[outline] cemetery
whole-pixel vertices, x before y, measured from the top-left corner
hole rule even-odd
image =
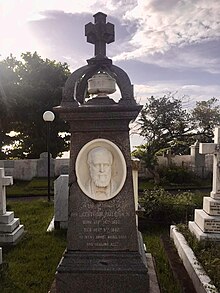
[[[176,160],[176,166],[188,165],[198,175],[213,172],[211,196],[189,191],[172,194],[155,185],[153,189],[140,192],[139,179],[147,176],[138,159],[131,159],[129,132],[129,124],[138,116],[142,107],[135,101],[133,87],[126,72],[111,61],[106,54],[106,45],[115,41],[114,24],[105,21],[107,16],[99,11],[94,17],[94,23],[90,22],[85,27],[87,42],[94,45],[94,57],[87,60],[87,64],[73,72],[67,80],[63,89],[61,104],[52,110],[69,124],[71,133],[70,159],[50,159],[51,168],[48,174],[48,153],[41,154],[40,159],[0,161],[0,292],[35,292],[66,293],[70,292],[149,293],[177,292],[217,293],[220,289],[220,135],[220,126],[214,129],[214,143],[196,143],[191,146],[191,155],[173,158],[170,153],[159,158],[161,165],[169,165]],[[20,200],[18,196],[7,197],[7,193],[13,184],[13,179],[25,180],[31,183],[35,177],[46,179],[49,173],[55,179],[53,183],[54,196],[51,201],[45,192],[39,200],[32,197]],[[116,91],[116,84],[120,92],[120,98],[117,102],[109,96]]]

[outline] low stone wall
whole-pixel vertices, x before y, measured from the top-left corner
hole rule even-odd
[[[0,160],[0,168],[4,168],[6,176],[12,176],[16,180],[30,180],[34,177],[47,177],[47,153],[42,153],[39,159],[12,160]],[[168,161],[168,158],[164,156],[158,156],[158,160],[159,166],[167,166],[171,165],[187,167],[188,169],[198,173],[203,178],[208,174],[212,172],[212,164],[213,160],[212,155],[206,155],[203,166],[196,166],[191,155],[184,155],[180,156],[172,156]],[[60,158],[54,159],[51,158],[51,176],[57,177],[62,174],[68,174],[69,163],[69,159],[64,159]],[[151,173],[145,168],[142,162],[139,172],[139,177],[145,178],[149,178],[153,177]]]
[[[34,177],[47,177],[47,153],[42,153],[39,159],[35,159],[15,160],[0,160],[0,168],[4,168],[5,172],[5,175],[9,176],[13,176],[14,179],[21,180],[25,180],[29,181],[30,180]],[[68,174],[69,159],[52,159],[51,157],[50,167],[51,165],[51,176],[57,177],[62,174]]]

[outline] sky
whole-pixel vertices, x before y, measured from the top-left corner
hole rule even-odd
[[[126,71],[134,85],[135,97],[138,103],[145,104],[148,97],[153,95],[159,97],[171,92],[175,93],[176,97],[184,97],[187,102],[187,107],[193,107],[196,101],[209,99],[213,97],[220,98],[220,0],[110,0],[106,1],[94,0],[0,0],[0,60],[6,58],[11,53],[18,58],[23,53],[28,51],[32,52],[36,51],[41,57],[69,63],[71,72],[86,64],[86,60],[94,56],[94,46],[86,42],[85,31],[85,24],[94,20],[93,15],[98,12],[102,12],[108,15],[107,20],[115,25],[115,42],[107,46],[107,56],[112,59],[114,64]]]

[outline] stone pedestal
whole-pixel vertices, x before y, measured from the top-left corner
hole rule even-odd
[[[92,111],[90,107],[72,110],[76,113],[67,113],[62,115],[66,120],[70,120],[71,132],[71,147],[70,170],[69,187],[70,185],[68,230],[67,237],[67,250],[57,270],[56,279],[57,292],[92,292],[88,290],[95,292],[135,292],[138,287],[138,292],[148,292],[148,277],[145,259],[145,255],[140,248],[144,243],[139,244],[135,216],[135,210],[132,173],[132,167],[129,144],[128,126],[130,119],[138,114],[139,107],[131,107],[126,109],[109,106],[110,107],[98,107]],[[124,184],[120,192],[115,196],[109,200],[99,201],[93,199],[86,195],[79,186],[76,174],[76,159],[80,151],[87,143],[100,138],[113,143],[118,146],[125,159],[127,176]]]
[[[0,215],[0,243],[3,244],[14,244],[17,242],[24,232],[24,226],[22,225],[20,225],[20,221],[19,218],[14,218],[14,212],[7,212],[3,215]]]

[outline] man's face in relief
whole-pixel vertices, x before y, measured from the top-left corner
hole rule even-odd
[[[88,159],[89,166],[91,179],[97,187],[106,187],[110,184],[111,176],[112,156],[112,154],[106,149],[102,147],[97,147],[90,152]]]

